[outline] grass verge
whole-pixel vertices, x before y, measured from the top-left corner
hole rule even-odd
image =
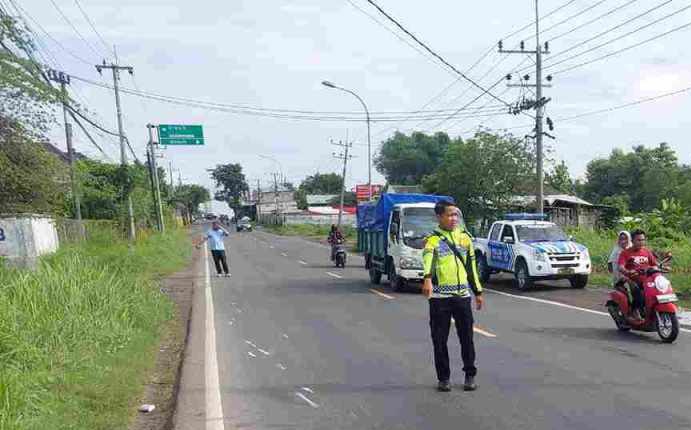
[[[160,292],[156,278],[179,270],[189,260],[190,248],[185,231],[173,231],[165,235],[154,234],[140,239],[130,250],[126,242],[114,238],[110,231],[96,232],[85,244],[65,246],[56,254],[43,259],[35,272],[0,269],[0,429],[126,429],[134,410],[134,401],[141,392],[146,373],[152,367],[161,325],[173,315],[173,304]]]

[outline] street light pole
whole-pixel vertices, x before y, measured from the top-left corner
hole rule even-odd
[[[363,107],[366,115],[367,131],[368,157],[368,200],[371,201],[373,196],[372,195],[372,172],[371,149],[371,139],[370,116],[367,106],[361,97],[351,90],[340,87],[329,81],[322,81],[322,85],[331,88],[340,90],[348,93],[356,97]]]

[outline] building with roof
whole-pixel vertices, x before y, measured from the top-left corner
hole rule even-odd
[[[609,207],[601,205],[597,205],[589,202],[576,196],[565,194],[544,194],[544,211],[550,221],[562,226],[569,227],[575,227],[594,228],[599,225],[603,214]],[[512,209],[525,211],[534,210],[536,198],[534,195],[523,195],[519,196],[514,196],[511,201]]]

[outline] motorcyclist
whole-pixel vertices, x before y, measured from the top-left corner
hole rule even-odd
[[[342,234],[336,225],[332,224],[329,234],[328,238],[328,242],[331,246],[331,260],[333,261],[335,258],[336,245],[345,242]]]
[[[645,247],[646,241],[646,235],[643,230],[637,229],[631,233],[632,246],[628,249],[622,250],[619,256],[618,263],[620,273],[629,281],[633,298],[632,309],[632,314],[634,318],[641,319],[644,311],[645,300],[643,287],[639,281],[639,271],[658,266],[657,260],[654,254],[649,249]]]

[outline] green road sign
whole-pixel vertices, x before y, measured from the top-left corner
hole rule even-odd
[[[161,145],[203,145],[204,143],[203,130],[201,125],[159,125],[158,128],[159,140]]]

